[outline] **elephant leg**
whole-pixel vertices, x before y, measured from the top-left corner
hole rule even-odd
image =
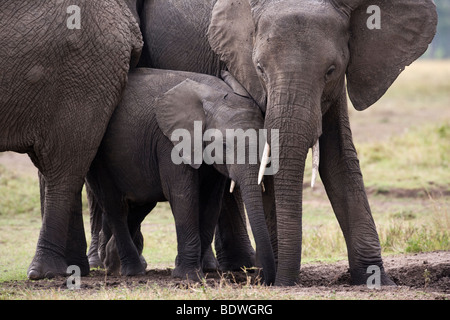
[[[130,234],[127,221],[128,209],[128,203],[124,200],[122,194],[115,184],[107,169],[102,164],[98,159],[94,159],[86,179],[95,198],[103,211],[102,231],[99,238],[99,253],[106,268],[109,273],[116,273],[117,265],[117,253],[120,261],[120,274],[126,276],[131,276],[146,273],[140,261],[138,252],[134,244]]]
[[[89,274],[89,262],[86,254],[87,250],[87,246],[85,233],[82,212],[81,189],[76,195],[76,200],[72,208],[70,216],[68,233],[66,245],[66,249],[65,254],[68,266],[75,265],[80,267],[81,275],[85,276]]]
[[[199,225],[200,225],[199,208],[199,175],[197,171],[188,166],[180,166],[176,168],[167,166],[162,169],[161,174],[162,177],[167,177],[165,185],[163,189],[166,197],[169,201],[175,221],[177,240],[177,256],[175,262],[175,268],[172,273],[172,277],[197,281],[203,279],[203,274],[201,266],[201,245]]]
[[[201,244],[199,232],[199,227],[198,204],[191,203],[197,201],[193,199],[188,199],[188,201],[181,201],[181,198],[171,202],[171,205],[175,220],[177,239],[177,249],[176,266],[172,273],[173,277],[197,281],[204,277],[201,266]]]
[[[199,225],[199,213],[198,196],[194,195],[193,197],[188,197],[184,196],[182,200],[180,196],[172,196],[170,201],[175,221],[177,240],[177,249],[176,266],[172,273],[173,277],[197,281],[204,277],[201,266],[201,245]]]
[[[102,228],[102,222],[103,212],[101,208],[92,191],[88,183],[85,183],[90,213],[91,241],[88,252],[88,256],[89,264],[90,268],[104,268],[103,263],[99,256],[99,235]]]
[[[221,174],[211,166],[205,166],[200,169],[201,184],[200,191],[200,234],[202,249],[202,267],[203,271],[214,271],[219,269],[219,264],[213,253],[211,246],[220,211],[224,191],[227,178]]]
[[[99,240],[98,241],[98,254],[104,268],[110,270],[115,274],[119,274],[120,270],[120,258],[117,253],[117,249],[116,247],[113,255],[109,252],[107,252],[107,249],[110,249],[109,242],[113,236],[112,232],[105,218],[103,218],[101,224],[102,226],[98,236]]]
[[[215,235],[215,246],[217,258],[219,262],[221,270],[226,271],[241,270],[242,267],[251,267],[255,266],[255,252],[251,244],[247,230],[247,226],[245,212],[239,188],[235,188],[233,195],[228,192],[224,192],[224,196],[222,200],[222,206],[219,217]],[[228,181],[224,190],[229,190],[231,180]]]
[[[320,161],[319,172],[329,198],[345,238],[347,246],[351,280],[353,284],[366,284],[367,279],[372,273],[367,273],[368,267],[374,265],[380,268],[382,284],[392,284],[391,280],[385,275],[381,255],[381,247],[364,186],[363,177],[361,172],[357,155],[352,139],[346,102],[346,96],[342,94],[340,101],[330,108],[323,118],[323,133],[320,139]]]
[[[70,179],[66,177],[62,180],[45,178],[44,174],[40,174],[39,178],[41,190],[41,205],[44,209],[42,215],[42,225],[36,250],[36,253],[28,269],[27,275],[31,279],[51,278],[57,275],[63,275],[67,273],[67,267],[70,265],[76,265],[80,267],[81,275],[87,275],[89,272],[89,267],[85,252],[87,248],[82,217],[81,200],[81,191],[83,184],[83,179]]]
[[[144,245],[144,238],[141,231],[141,225],[146,216],[152,211],[157,204],[157,202],[153,202],[140,206],[134,206],[134,205],[130,208],[130,212],[128,216],[128,226],[131,236],[140,256],[141,262],[146,269],[147,263],[145,259],[142,254]]]
[[[116,250],[120,260],[120,274],[124,276],[131,276],[145,273],[145,269],[140,260],[138,251],[130,234],[127,222],[127,214],[128,208],[127,204],[122,201],[121,198],[115,195],[105,201],[105,212],[108,212],[104,217],[108,225],[110,226],[113,236],[108,242],[106,249],[107,256]],[[109,269],[107,263],[105,263],[107,269]],[[104,261],[108,262],[108,258]]]
[[[88,253],[88,256],[90,268],[104,268],[104,265],[102,261],[107,259],[109,261],[110,269],[119,269],[111,266],[120,266],[119,256],[118,256],[117,252],[108,252],[109,257],[106,257],[106,246],[112,235],[109,226],[105,225],[102,233],[101,233],[103,225],[102,220],[103,212],[88,183],[86,183],[86,188],[90,211],[91,238],[91,242]],[[140,225],[145,217],[156,205],[156,203],[152,203],[148,205],[135,207],[134,206],[129,209],[128,224],[131,236],[140,256],[141,262],[146,269],[147,263],[142,255],[143,245],[143,237],[140,231]],[[103,259],[99,256],[99,251],[103,252]],[[100,233],[102,235],[102,239],[100,242]],[[109,251],[113,250],[110,246]],[[112,260],[118,260],[113,262]]]
[[[81,275],[87,275],[89,272],[89,268],[86,264],[85,256],[86,246],[84,226],[81,211],[82,213],[81,202],[81,191],[76,193],[75,197],[75,201],[72,205],[70,210],[69,227],[67,235],[67,241],[64,255],[67,266],[76,265],[80,267]],[[42,219],[44,220],[45,204],[47,191],[46,184],[46,180],[42,173],[39,171],[38,175],[39,179],[40,192],[41,212]],[[36,270],[30,273],[32,277],[37,276]],[[47,274],[51,276],[51,272]]]

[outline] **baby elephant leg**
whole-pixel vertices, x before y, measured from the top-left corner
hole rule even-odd
[[[215,271],[220,269],[219,263],[213,253],[211,246],[213,240],[215,229],[217,225],[227,178],[211,166],[202,166],[199,171],[200,173],[200,188],[199,219],[200,236],[202,249],[201,253],[202,257],[202,268],[204,272],[208,272]]]
[[[177,195],[172,195],[171,200],[171,205],[174,216],[176,228],[177,238],[178,253],[175,264],[176,264],[172,274],[174,277],[196,281],[200,281],[204,278],[201,265],[201,245],[199,229],[199,219],[198,198],[196,195],[192,196],[188,196],[179,192]]]
[[[145,269],[140,261],[138,252],[131,237],[127,222],[128,210],[128,204],[122,200],[122,195],[115,185],[108,172],[104,171],[104,167],[100,165],[94,160],[87,178],[94,196],[103,209],[103,229],[100,233],[100,241],[99,252],[108,273],[115,273],[117,264],[111,262],[115,260],[112,252],[117,251],[120,261],[120,275],[131,276],[145,273]],[[106,244],[106,248],[102,247]]]

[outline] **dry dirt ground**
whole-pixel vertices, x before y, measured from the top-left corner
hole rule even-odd
[[[348,271],[347,260],[334,263],[316,263],[303,265],[301,271],[300,282],[297,286],[285,288],[263,288],[270,291],[270,298],[289,299],[357,299],[370,300],[374,299],[389,300],[450,300],[450,251],[438,251],[436,252],[389,256],[384,258],[385,269],[397,286],[370,289],[366,286],[351,286],[349,282],[350,278]],[[157,286],[163,289],[181,291],[186,290],[186,298],[190,297],[189,292],[197,288],[206,287],[212,290],[224,288],[223,290],[248,288],[253,286],[257,290],[263,289],[257,284],[258,278],[255,274],[240,272],[229,273],[225,274],[213,273],[208,274],[206,282],[202,285],[172,278],[170,269],[151,269],[143,276],[126,278],[114,276],[108,276],[101,270],[92,271],[89,276],[81,278],[81,294],[87,297],[98,290],[127,288],[131,291],[135,288],[146,286]],[[30,281],[11,281],[2,283],[3,289],[22,290],[51,290],[62,291],[67,290],[67,278],[60,277],[52,280]]]

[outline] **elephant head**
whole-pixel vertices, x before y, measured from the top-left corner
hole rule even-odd
[[[263,269],[264,282],[271,285],[274,281],[276,272],[274,256],[265,219],[262,195],[262,188],[257,182],[259,166],[258,155],[259,147],[258,143],[259,137],[257,128],[263,128],[264,124],[262,113],[254,101],[249,96],[246,90],[226,71],[222,75],[226,82],[221,81],[217,78],[204,75],[204,79],[210,79],[201,83],[190,79],[185,80],[164,94],[157,102],[156,117],[159,126],[165,136],[172,140],[174,147],[172,151],[172,158],[175,163],[186,163],[197,169],[204,163],[213,165],[219,172],[232,180],[229,191],[232,192],[236,185],[239,186],[256,243],[258,259]],[[179,142],[181,136],[183,141]]]
[[[398,0],[394,1],[372,0],[218,0],[213,10],[208,36],[211,47],[226,63],[228,69],[247,90],[265,114],[265,129],[279,129],[279,149],[275,150],[279,155],[279,172],[273,176],[278,234],[278,262],[276,284],[291,285],[295,283],[299,273],[301,253],[301,222],[302,186],[305,161],[309,148],[316,146],[322,133],[322,117],[330,108],[346,103],[345,86],[356,110],[363,110],[378,100],[390,86],[404,68],[425,52],[434,35],[437,21],[436,10],[432,0]],[[381,29],[370,29],[367,22],[370,16],[367,12],[368,6],[375,6],[380,9]],[[271,150],[268,144],[266,150]]]

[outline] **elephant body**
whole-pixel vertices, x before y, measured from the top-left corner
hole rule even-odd
[[[212,242],[227,178],[231,178],[240,186],[253,230],[267,283],[273,282],[275,275],[275,263],[265,222],[261,192],[256,180],[258,164],[232,164],[218,161],[209,165],[193,161],[197,156],[193,150],[202,152],[205,147],[195,145],[196,134],[213,130],[225,133],[227,129],[263,128],[262,114],[252,99],[235,93],[237,83],[229,78],[227,83],[214,76],[184,72],[139,68],[130,73],[128,84],[121,102],[115,111],[87,177],[89,189],[103,214],[107,225],[103,224],[104,231],[110,227],[120,259],[120,274],[131,275],[143,272],[144,268],[139,259],[139,251],[133,242],[144,216],[160,201],[169,201],[174,216],[177,234],[178,252],[174,277],[197,279],[202,276],[201,263]],[[178,145],[170,139],[180,129],[185,130],[191,138],[192,147],[182,151],[183,163],[174,160],[181,150],[173,149]],[[221,149],[226,144],[226,140],[218,142]],[[194,125],[195,121],[201,125],[198,132]],[[106,256],[106,267],[113,271]],[[107,257],[111,251],[108,244],[106,249]]]
[[[142,37],[137,22],[127,6],[119,1],[42,1],[26,0],[19,3],[14,1],[2,1],[0,5],[0,62],[0,151],[12,151],[28,154],[39,170],[43,221],[35,255],[28,270],[28,278],[37,279],[66,273],[68,265],[79,265],[83,274],[88,274],[89,268],[86,253],[86,244],[81,213],[81,191],[85,176],[102,138],[110,117],[119,101],[127,80],[127,74],[131,63],[136,64],[142,48]],[[72,12],[69,7],[78,3],[80,10],[79,27],[71,28]]]
[[[137,10],[140,16],[142,33],[145,37],[145,45],[139,65],[147,67],[194,72],[220,76],[222,71],[227,69],[226,65],[212,49],[207,38],[207,32],[211,17],[212,10],[216,0],[170,1],[145,1],[137,3]],[[243,267],[252,267],[256,264],[254,251],[251,245],[247,231],[247,224],[244,206],[238,188],[234,194],[225,193],[215,235],[215,250],[221,270],[239,270]],[[270,207],[271,200],[265,200]]]
[[[179,70],[220,76],[222,70],[226,70],[226,65],[212,49],[208,41],[207,32],[211,19],[212,11],[216,0],[206,0],[182,1],[170,0],[166,1],[146,1],[138,8],[141,20],[141,29],[145,39],[145,47],[141,59],[140,64],[144,66],[153,67],[170,70]]]
[[[264,180],[273,192],[274,201],[268,220],[274,250],[277,260],[276,285],[294,285],[297,281],[300,267],[302,234],[302,190],[305,162],[309,148],[320,150],[319,172],[329,198],[346,240],[352,284],[365,284],[369,275],[367,268],[374,264],[381,269],[381,284],[393,284],[384,272],[380,244],[367,197],[356,151],[352,141],[347,106],[347,91],[356,110],[362,110],[370,106],[382,96],[404,68],[425,52],[435,33],[437,21],[436,9],[432,0],[369,1],[365,0],[259,0],[175,1],[156,0],[144,3],[141,16],[141,26],[146,44],[143,63],[148,63],[152,66],[209,73],[215,75],[225,68],[239,81],[258,104],[265,116],[265,129],[269,131],[279,129],[279,146],[268,146],[268,150],[279,154],[279,172],[272,177],[265,176]],[[368,6],[377,6],[380,10],[381,30],[367,27]],[[264,174],[264,164],[260,173]]]

